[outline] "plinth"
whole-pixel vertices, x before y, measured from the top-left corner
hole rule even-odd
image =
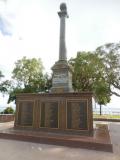
[[[72,73],[70,68],[67,62],[68,61],[63,60],[59,60],[59,61],[55,63],[55,64],[52,68],[53,72],[52,85],[51,92],[58,93],[69,92],[73,92],[72,85]]]

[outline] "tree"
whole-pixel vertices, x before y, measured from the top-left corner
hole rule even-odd
[[[43,67],[42,63],[40,59],[32,58],[33,59],[28,59],[25,57],[21,58],[23,59],[18,60],[15,64],[15,68],[13,70],[12,74],[14,75],[11,77],[17,81],[17,85],[20,86],[24,85],[23,86],[25,87],[31,85],[37,81],[39,80],[41,81],[43,77]]]
[[[110,102],[111,98],[110,99],[110,94],[109,85],[104,81],[105,80],[101,78],[100,80],[95,82],[93,88],[95,101],[99,104],[100,108],[100,115],[102,115],[102,105],[105,105]]]
[[[73,69],[73,86],[76,91],[89,91],[93,92],[96,102],[100,105],[100,110],[101,108],[101,106],[107,104],[109,101],[110,103],[110,92],[108,83],[106,83],[105,78],[105,74],[104,76],[105,70],[105,66],[101,58],[94,52],[79,52],[78,51],[77,56],[75,59],[71,59],[69,62]],[[100,113],[101,115],[101,112]]]
[[[120,53],[119,55],[120,49],[120,43],[109,43],[107,44],[106,44],[97,48],[94,52],[78,52],[76,58],[70,60],[69,62],[73,69],[73,86],[76,91],[92,91],[95,99],[100,106],[100,115],[101,113],[101,106],[106,104],[110,102],[111,96],[113,94],[120,97],[119,91],[118,93],[116,89],[115,91],[114,88],[120,90]]]
[[[14,114],[14,109],[12,107],[8,107],[5,109],[4,110],[2,113],[7,114]]]
[[[15,68],[13,70],[12,74],[13,74],[12,78],[14,79],[13,84],[9,93],[9,97],[8,102],[9,103],[14,100],[15,100],[17,92],[18,93],[36,93],[45,91],[46,87],[47,87],[46,84],[49,78],[48,77],[46,73],[44,76],[43,71],[43,67],[42,63],[40,59],[32,58],[33,59],[28,59],[25,57],[21,58],[23,59],[18,60],[15,64]]]
[[[4,76],[0,70],[0,92],[5,92],[6,90],[6,89],[3,85],[1,81],[1,80]]]
[[[19,87],[14,87],[12,86],[9,92],[9,96],[7,104],[8,102],[8,105],[11,101],[12,102],[16,100],[16,94],[23,93],[25,92],[22,90],[25,90]],[[15,101],[15,103],[16,103],[16,102]]]
[[[120,43],[108,43],[104,45],[99,47],[96,49],[96,53],[102,61],[105,67],[105,79],[106,81],[109,85],[111,95],[113,94],[120,97],[119,91],[118,93],[117,90],[119,90],[120,90]],[[116,90],[114,90],[115,88]]]
[[[3,80],[5,81],[1,81],[0,86],[0,92],[4,94],[4,93],[7,94],[11,86],[11,81],[9,80]]]
[[[102,62],[97,55],[93,52],[94,53],[90,52],[78,52],[77,55],[77,57],[73,59],[70,59],[69,63],[72,67],[73,73],[73,86],[75,91],[93,91],[93,86],[95,82],[99,82],[99,80],[101,77],[104,71],[104,66]]]
[[[3,94],[8,92],[9,88],[11,85],[11,81],[9,80],[2,80],[3,77],[4,79],[4,74],[3,76],[2,71],[0,71],[0,92],[3,93]]]

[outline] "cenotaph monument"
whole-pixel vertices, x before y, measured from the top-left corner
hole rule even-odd
[[[92,104],[92,93],[90,92],[74,92],[72,86],[72,75],[71,70],[68,64],[67,59],[65,39],[65,26],[66,18],[68,18],[67,8],[65,3],[60,4],[60,10],[58,13],[60,20],[60,28],[59,51],[59,59],[54,65],[52,68],[53,73],[52,84],[51,92],[49,93],[23,93],[16,95],[16,106],[15,125],[14,123],[15,128],[33,129],[41,132],[42,131],[46,132],[71,134],[80,134],[89,136],[93,134],[93,127]]]
[[[52,86],[50,93],[23,93],[16,95],[16,112],[15,116],[14,129],[8,129],[8,131],[1,131],[0,137],[4,138],[8,138],[39,143],[45,143],[50,144],[61,145],[71,147],[76,147],[107,151],[112,152],[113,150],[109,134],[108,127],[105,125],[98,124],[93,131],[93,123],[92,100],[92,92],[74,92],[72,88],[72,77],[71,70],[68,64],[67,59],[65,40],[65,26],[66,18],[68,18],[67,8],[65,3],[60,4],[60,10],[58,14],[60,18],[60,24],[59,55],[59,59],[52,68],[53,73]]]

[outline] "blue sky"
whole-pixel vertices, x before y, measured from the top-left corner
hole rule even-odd
[[[14,62],[24,56],[30,58],[32,57],[41,58],[45,68],[45,71],[50,72],[52,71],[50,69],[57,59],[58,61],[59,47],[59,18],[57,14],[59,10],[59,4],[64,1],[58,0],[0,0],[0,68],[5,76],[9,78],[12,70],[14,66]],[[66,23],[66,39],[67,53],[68,59],[76,56],[77,51],[84,51],[82,50],[90,51],[94,50],[99,46],[109,42],[120,42],[120,0],[64,0],[67,5],[69,17]],[[110,105],[114,106],[118,106],[120,98],[112,97],[112,102]]]

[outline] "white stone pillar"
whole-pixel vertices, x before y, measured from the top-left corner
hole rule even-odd
[[[60,18],[60,32],[59,47],[59,60],[67,60],[66,50],[65,35],[65,19],[68,17],[66,4],[64,3],[63,2],[60,6],[60,10],[62,11],[58,12],[58,14]]]

